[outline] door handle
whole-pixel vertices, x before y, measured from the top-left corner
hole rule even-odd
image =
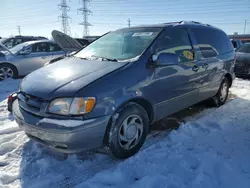
[[[202,68],[208,69],[208,64],[206,63],[205,62],[202,66]]]
[[[195,65],[194,65],[192,69],[195,73],[196,72],[199,70],[199,66]]]

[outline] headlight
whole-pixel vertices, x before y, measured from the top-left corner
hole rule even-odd
[[[50,113],[62,115],[80,115],[88,113],[92,111],[94,107],[96,100],[94,97],[83,97],[81,98],[59,98],[52,101],[49,105],[48,110]]]

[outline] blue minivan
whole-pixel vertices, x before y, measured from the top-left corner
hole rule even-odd
[[[30,138],[46,146],[64,153],[75,153],[104,146],[108,147],[112,154],[119,158],[126,158],[136,153],[143,145],[151,125],[161,119],[201,101],[209,99],[211,103],[216,106],[224,104],[227,99],[229,89],[234,78],[234,60],[235,52],[228,36],[221,30],[212,26],[195,22],[181,22],[125,28],[108,33],[87,46],[71,57],[66,58],[33,72],[23,79],[18,94],[18,99],[13,102],[13,113],[16,121]]]

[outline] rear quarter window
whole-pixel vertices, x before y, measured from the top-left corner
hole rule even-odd
[[[202,56],[205,58],[214,57],[220,54],[225,54],[229,52],[233,51],[233,47],[231,42],[229,38],[223,31],[211,28],[193,28],[192,31],[194,34],[196,38],[198,44],[200,48]]]

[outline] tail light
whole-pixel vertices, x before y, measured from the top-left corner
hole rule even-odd
[[[12,102],[13,100],[13,99],[12,95],[9,95],[8,97],[8,101]]]

